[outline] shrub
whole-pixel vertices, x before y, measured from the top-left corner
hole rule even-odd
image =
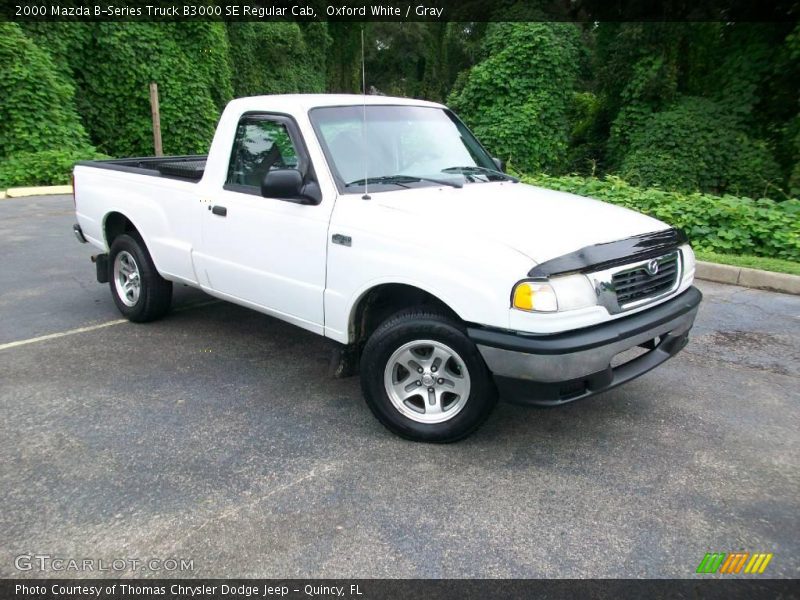
[[[526,182],[538,186],[595,198],[644,213],[685,231],[696,248],[703,251],[777,258],[800,262],[800,199],[791,199],[779,202],[768,199],[756,199],[728,195],[718,196],[700,193],[687,194],[650,188],[646,189],[633,186],[617,177],[608,176],[604,179],[586,178],[574,176],[560,177],[540,175],[522,177]]]
[[[771,188],[778,188],[782,179],[781,171],[768,148],[761,142],[752,139],[739,129],[736,120],[713,101],[704,98],[684,96],[665,110],[653,114],[643,120],[640,126],[630,132],[630,145],[622,161],[620,175],[629,182],[644,187],[657,186],[687,192],[698,191],[744,195],[763,195]]]
[[[68,183],[75,163],[80,160],[100,158],[108,158],[88,148],[73,150],[44,150],[37,152],[26,152],[18,153],[0,162],[0,189],[4,189],[17,186],[38,185],[58,185]]]

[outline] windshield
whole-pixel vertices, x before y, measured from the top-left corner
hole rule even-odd
[[[459,188],[462,184],[511,179],[498,170],[493,160],[467,128],[448,111],[436,107],[368,105],[314,108],[309,116],[344,192],[362,192],[365,184],[376,191],[434,185],[452,185]]]

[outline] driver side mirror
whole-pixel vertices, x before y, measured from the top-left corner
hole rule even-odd
[[[505,172],[505,163],[501,159],[494,157],[492,157],[492,159],[497,168],[500,172]]]
[[[261,195],[268,198],[289,199],[299,198],[302,194],[303,184],[303,178],[300,172],[296,169],[271,169],[265,176],[261,184]]]

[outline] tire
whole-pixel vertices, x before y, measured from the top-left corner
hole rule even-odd
[[[109,253],[109,284],[114,302],[121,313],[129,320],[135,322],[147,322],[161,318],[169,311],[172,298],[172,283],[160,276],[142,239],[137,233],[119,235],[112,243]]]
[[[366,342],[361,359],[361,384],[366,403],[377,418],[387,429],[404,438],[416,441],[446,443],[458,441],[473,433],[488,417],[497,404],[497,392],[490,373],[474,343],[469,339],[462,325],[433,309],[417,308],[398,312],[379,326]]]

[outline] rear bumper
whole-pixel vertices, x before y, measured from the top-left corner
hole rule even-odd
[[[691,287],[676,298],[639,313],[596,326],[554,335],[536,336],[484,328],[468,328],[468,334],[475,343],[493,374],[501,395],[508,400],[532,404],[555,405],[580,399],[605,391],[638,377],[677,354],[688,343],[688,334],[694,322],[702,295],[696,288]],[[612,360],[619,354],[637,346],[647,347],[649,351],[623,364],[612,367]]]

